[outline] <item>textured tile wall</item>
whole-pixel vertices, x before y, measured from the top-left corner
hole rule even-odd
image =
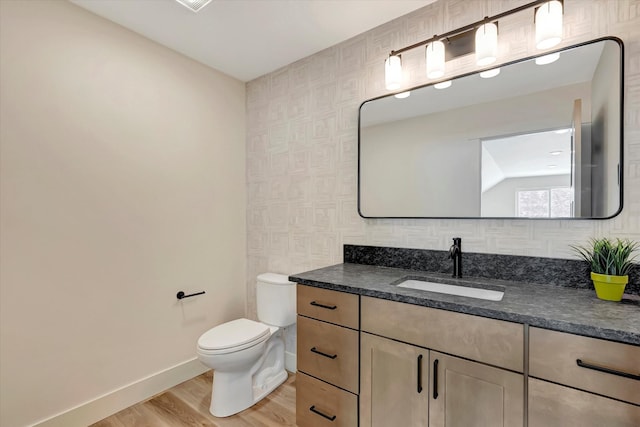
[[[250,82],[247,86],[248,276],[248,316],[255,317],[255,275],[267,271],[292,274],[341,262],[343,243],[446,250],[453,235],[462,236],[466,251],[474,252],[573,258],[567,244],[582,242],[593,236],[616,236],[640,239],[640,0],[565,0],[563,47],[610,34],[621,38],[625,44],[624,177],[624,208],[622,214],[612,220],[562,220],[540,221],[516,220],[388,220],[362,219],[357,212],[357,129],[358,107],[365,100],[385,94],[383,62],[390,51],[460,27],[523,4],[528,1],[502,0],[442,0]],[[505,62],[538,53],[534,45],[533,11],[529,10],[501,20],[499,62]],[[402,56],[408,87],[425,84],[423,50],[417,49]],[[447,63],[447,75],[453,76],[474,70],[473,54]],[[295,334],[288,333],[288,348],[292,348]]]

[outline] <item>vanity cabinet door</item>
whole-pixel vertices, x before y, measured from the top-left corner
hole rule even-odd
[[[365,333],[361,333],[361,379],[360,402],[360,427],[386,427],[395,426],[420,427],[428,425],[428,384],[429,350],[398,342]]]
[[[430,400],[429,427],[513,427],[524,426],[524,375],[431,351],[430,356],[431,363],[430,368],[429,394]]]

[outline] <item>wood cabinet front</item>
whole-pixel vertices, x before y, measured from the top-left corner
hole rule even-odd
[[[519,372],[523,372],[524,362],[524,326],[520,324],[402,303],[362,296],[362,330],[368,332],[431,349],[441,351]]]
[[[431,351],[430,356],[431,364],[430,368],[429,394],[430,398],[429,427],[516,427],[524,425],[524,375]]]
[[[359,356],[358,341],[358,331],[307,318],[299,315],[297,321],[298,328],[297,345],[298,368],[299,370],[354,393],[358,393],[358,360]]]
[[[358,427],[357,406],[357,396],[302,373],[298,373],[296,380],[296,419],[298,427],[322,427],[326,426],[337,427]]]
[[[365,333],[361,333],[361,388],[360,423],[361,427],[420,426],[426,426],[428,422],[428,388],[429,350],[394,341]]]
[[[298,351],[297,418],[299,427],[324,426],[400,427],[522,427],[527,421],[529,427],[640,427],[640,347],[530,327],[528,347],[525,346],[525,325],[387,300],[298,285]],[[528,398],[525,403],[525,384],[528,384]]]
[[[297,284],[297,365],[298,369],[296,407],[296,418],[298,427],[321,427],[325,426],[358,427],[359,355],[359,340],[360,296]]]
[[[640,405],[640,346],[618,343],[532,327],[530,331],[530,343],[529,376],[543,379]]]
[[[640,427],[640,407],[575,389],[533,378],[529,378],[528,396],[528,427]]]
[[[351,294],[297,284],[297,314],[347,327],[353,329],[359,329],[359,296]]]

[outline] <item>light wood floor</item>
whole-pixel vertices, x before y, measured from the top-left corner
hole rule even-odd
[[[295,374],[289,374],[287,381],[253,407],[233,416],[225,418],[215,418],[209,413],[212,379],[212,371],[208,372],[176,386],[150,399],[123,410],[91,426],[92,427],[168,427],[195,426],[230,427],[250,427],[295,426]]]

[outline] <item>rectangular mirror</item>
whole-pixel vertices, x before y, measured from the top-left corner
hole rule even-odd
[[[408,218],[611,218],[622,210],[622,83],[623,45],[618,38],[603,38],[536,57],[509,63],[487,72],[470,74],[451,79],[449,87],[439,89],[434,84],[412,89],[409,97],[401,98],[391,95],[365,101],[359,109],[359,153],[358,208],[362,217]]]

